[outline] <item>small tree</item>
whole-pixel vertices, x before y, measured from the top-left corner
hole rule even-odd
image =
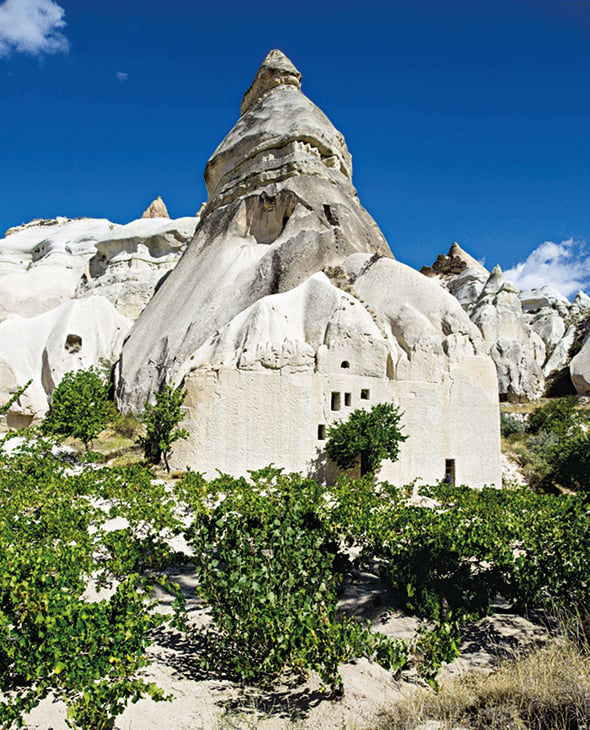
[[[403,414],[398,407],[390,403],[380,403],[369,410],[359,409],[352,412],[348,421],[335,423],[329,428],[326,449],[328,456],[342,468],[347,469],[354,467],[360,456],[361,476],[377,471],[383,459],[398,460],[400,444],[408,438],[401,432],[400,421]]]
[[[66,373],[52,395],[50,409],[41,426],[42,433],[66,437],[70,436],[82,440],[87,451],[92,441],[106,426],[112,412],[112,407],[108,399],[108,390],[95,367],[85,370],[71,371]]]
[[[168,459],[172,452],[172,445],[176,440],[188,438],[188,430],[176,428],[184,416],[182,408],[187,391],[173,388],[167,383],[160,392],[156,394],[156,402],[154,406],[144,402],[144,410],[139,417],[146,427],[146,434],[138,439],[138,443],[143,447],[145,456],[151,463],[156,464],[163,458],[166,469],[170,471]]]

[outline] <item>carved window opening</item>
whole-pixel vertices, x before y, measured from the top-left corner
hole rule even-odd
[[[350,368],[350,364],[349,361],[345,360],[341,362],[341,368],[344,369],[348,369]]]
[[[336,211],[334,207],[328,204],[323,204],[324,213],[329,224],[333,226],[338,226],[339,224],[338,217]]]
[[[345,393],[344,396],[344,405],[346,406],[350,406],[351,404],[351,393]]]
[[[75,334],[68,334],[65,341],[64,346],[65,350],[70,353],[74,354],[80,351],[82,347],[82,339],[79,335]]]
[[[445,475],[444,482],[451,486],[455,486],[455,459],[445,459]]]
[[[325,440],[326,436],[326,426],[323,424],[319,424],[318,427],[318,440]]]
[[[331,410],[334,411],[339,411],[341,408],[341,396],[340,392],[332,392],[331,395]]]
[[[369,400],[370,398],[370,393],[369,389],[361,389],[360,396],[361,400]]]

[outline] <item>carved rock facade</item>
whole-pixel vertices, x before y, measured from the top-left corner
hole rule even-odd
[[[386,463],[380,475],[401,484],[417,476],[430,481],[448,477],[471,485],[500,484],[498,401],[495,368],[480,333],[455,299],[434,282],[394,259],[377,225],[360,204],[352,182],[352,162],[343,136],[300,90],[300,73],[282,53],[273,50],[263,63],[243,100],[240,118],[208,162],[205,175],[209,196],[194,237],[178,262],[134,324],[124,346],[117,370],[117,398],[122,409],[137,411],[165,381],[188,388],[186,426],[191,439],[177,445],[172,462],[214,475],[217,469],[235,474],[274,463],[290,469],[327,477],[332,466],[324,462],[323,447],[329,426],[355,409],[390,400],[402,406],[407,438],[397,464]]]

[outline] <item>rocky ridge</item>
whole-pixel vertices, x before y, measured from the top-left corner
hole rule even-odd
[[[590,395],[590,345],[585,347],[590,329],[590,297],[580,290],[572,302],[548,285],[529,291],[520,291],[516,285],[505,280],[499,265],[490,272],[454,242],[447,255],[440,254],[432,265],[423,267],[421,272],[454,295],[479,329],[490,348],[490,353],[496,365],[500,398],[511,401],[534,400],[544,394],[576,392],[580,395]]]
[[[152,295],[159,281],[172,269],[195,229],[199,218],[191,217],[174,220],[160,216],[119,225],[105,219],[59,217],[51,220],[37,220],[9,229],[0,243],[0,403],[31,378],[33,382],[8,414],[8,423],[12,426],[26,425],[46,412],[50,394],[65,372],[83,367],[111,365],[118,359],[123,340],[131,325]]]

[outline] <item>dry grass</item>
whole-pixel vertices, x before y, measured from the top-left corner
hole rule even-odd
[[[590,651],[577,649],[574,644],[557,639],[529,656],[503,663],[492,673],[473,672],[444,682],[438,695],[427,689],[419,689],[406,697],[387,712],[377,730],[413,730],[428,721],[437,721],[436,727],[445,730],[453,728],[468,728],[472,730],[588,730],[590,726]]]

